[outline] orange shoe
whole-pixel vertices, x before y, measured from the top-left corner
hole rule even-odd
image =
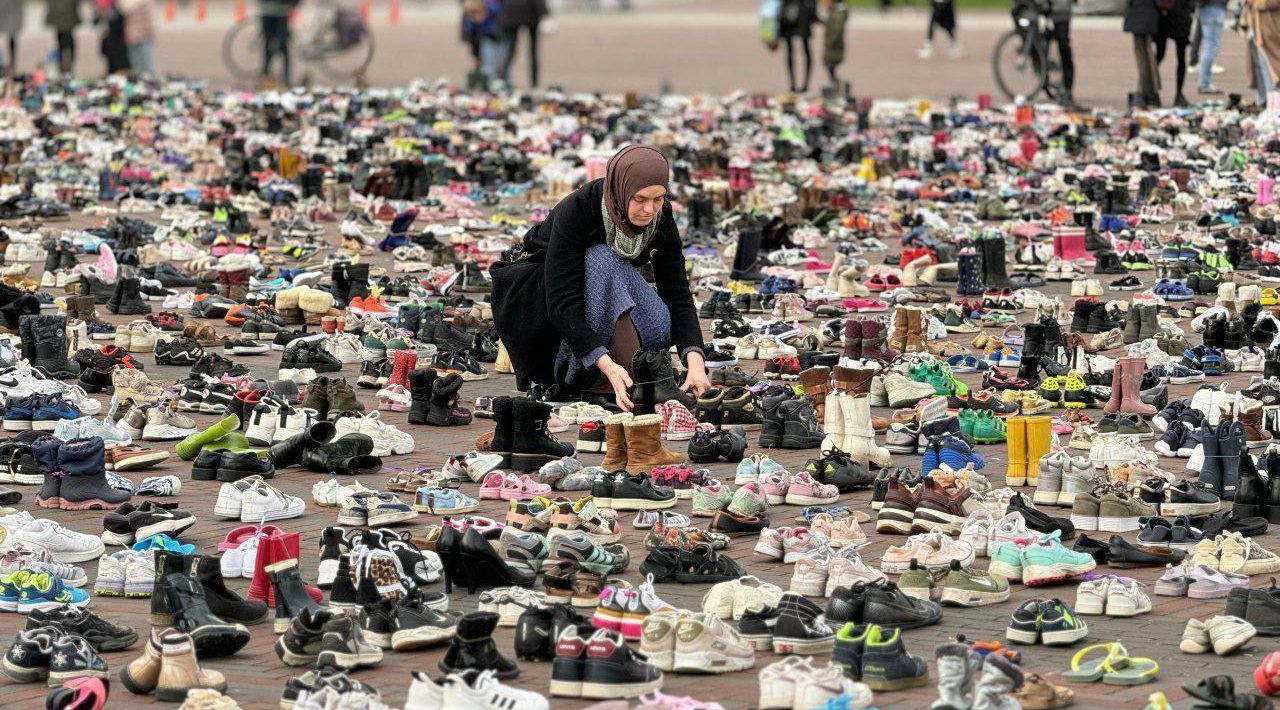
[[[991,641],[976,641],[972,644],[972,648],[981,655],[995,654],[1004,656],[1010,661],[1014,663],[1019,663],[1021,659],[1020,650],[1004,648],[999,640],[993,640]]]
[[[229,325],[235,327],[239,327],[243,325],[246,319],[241,312],[251,308],[246,304],[237,304],[230,307],[227,313],[224,317],[224,321]]]
[[[380,295],[371,295],[364,298],[363,305],[363,311],[365,314],[372,315],[376,317],[384,317],[389,315],[390,313]]]
[[[351,299],[348,305],[348,309],[351,313],[359,315],[364,314],[366,305],[364,299],[358,296]]]

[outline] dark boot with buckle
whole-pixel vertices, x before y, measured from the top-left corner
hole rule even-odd
[[[188,573],[166,575],[168,603],[172,614],[172,625],[177,629],[190,635],[195,644],[197,656],[204,658],[229,656],[244,647],[250,639],[250,634],[243,625],[226,621],[212,613],[205,599],[203,589]]]
[[[439,662],[439,667],[443,672],[452,673],[473,670],[479,672],[493,670],[499,679],[511,679],[519,676],[519,668],[515,663],[501,654],[492,636],[498,622],[498,614],[491,612],[470,612],[459,619],[455,635],[445,655]]]
[[[631,386],[630,395],[634,406],[633,413],[638,415],[655,413],[657,405],[670,400],[676,400],[689,409],[696,405],[696,397],[679,389],[668,352],[663,351],[637,351],[633,357],[632,364],[632,378],[635,384]]]
[[[264,567],[272,585],[276,601],[274,626],[276,633],[283,633],[287,630],[292,619],[305,610],[312,614],[320,611],[320,605],[312,599],[299,574],[297,559],[286,558]]]
[[[168,593],[168,582],[170,575],[189,576],[192,566],[192,557],[178,552],[159,550],[155,552],[155,581],[150,603],[150,621],[153,626],[163,628],[173,625],[173,610]]]
[[[573,455],[574,448],[572,444],[561,442],[550,433],[547,426],[551,413],[551,405],[524,398],[519,398],[512,401],[512,411],[511,468],[522,471],[535,471],[549,461]]]

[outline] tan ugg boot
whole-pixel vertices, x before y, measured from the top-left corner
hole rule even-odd
[[[221,692],[226,690],[226,681],[223,675],[216,671],[200,668],[197,660],[193,641],[189,635],[175,631],[168,631],[161,638],[161,666],[155,692],[157,699],[166,702],[177,702],[185,699],[188,690],[199,688],[212,688]]]
[[[494,365],[495,372],[500,373],[513,373],[514,371],[508,352],[500,339],[498,345],[498,353]]]
[[[631,473],[647,473],[657,466],[671,465],[685,461],[685,457],[667,450],[662,446],[660,429],[661,419],[656,413],[634,417],[623,425],[626,442],[626,470]],[[608,431],[606,431],[607,444],[612,444],[608,439]],[[610,448],[610,455],[614,454]]]
[[[275,308],[279,311],[290,310],[299,308],[299,297],[304,287],[295,287],[280,291],[275,294]]]
[[[600,465],[608,471],[614,471],[626,468],[628,461],[628,449],[624,425],[633,419],[634,415],[627,413],[622,413],[609,416],[605,418],[606,438],[606,454]]]
[[[299,288],[298,299],[298,307],[306,313],[324,315],[334,306],[333,294],[308,287]]]
[[[813,400],[815,415],[819,420],[824,419],[826,397],[831,390],[831,369],[824,366],[815,366],[799,373],[799,383],[803,386],[804,394]]]
[[[161,630],[153,627],[149,638],[144,648],[143,655],[131,661],[121,670],[120,678],[124,686],[132,693],[142,695],[150,694],[156,688],[162,664],[161,645]]]
[[[901,352],[906,352],[907,337],[910,320],[909,312],[911,311],[911,307],[900,306],[895,309],[893,320],[893,325],[888,340],[888,344],[891,349]]]
[[[924,319],[925,315],[922,309],[912,307],[907,309],[907,327],[903,352],[925,352],[924,333]]]

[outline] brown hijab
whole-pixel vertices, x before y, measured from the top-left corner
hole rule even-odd
[[[657,185],[666,187],[669,182],[669,165],[664,155],[654,148],[639,144],[631,144],[619,150],[608,162],[604,182],[604,210],[617,230],[628,237],[635,237],[640,231],[628,221],[628,206],[631,199],[640,190]],[[652,224],[657,222],[657,217]]]

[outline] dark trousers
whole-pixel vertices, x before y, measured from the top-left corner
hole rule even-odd
[[[539,82],[539,64],[538,23],[528,25],[521,25],[507,30],[504,34],[504,59],[501,71],[501,75],[504,82],[510,85],[510,70],[514,60],[519,37],[522,29],[526,33],[528,41],[529,57],[530,87],[537,87]]]
[[[807,92],[812,69],[812,56],[809,36],[797,36],[787,35],[782,38],[785,47],[786,63],[790,91],[800,93]],[[798,45],[802,52],[803,58],[803,81],[798,83],[793,49],[793,45]]]
[[[62,72],[68,73],[73,70],[75,62],[75,53],[76,49],[74,33],[71,29],[67,31],[56,31],[56,39],[59,56],[59,67]]]
[[[1189,44],[1189,38],[1183,37],[1159,37],[1156,44],[1156,62],[1157,66],[1162,63],[1167,52],[1168,41],[1173,40],[1176,53],[1176,92],[1175,97],[1182,97],[1187,70],[1187,52]]]
[[[283,83],[286,87],[291,85],[291,68],[289,48],[290,33],[287,16],[261,16],[261,31],[263,47],[263,56],[262,73],[264,77],[271,76],[271,69],[275,56],[280,56],[283,67]]]
[[[1069,95],[1073,92],[1074,82],[1074,60],[1070,34],[1070,18],[1053,19],[1052,41],[1057,45],[1062,72],[1064,88]]]
[[[1158,72],[1154,54],[1153,39],[1151,35],[1133,34],[1133,45],[1138,74],[1138,88],[1141,100],[1148,105],[1158,106],[1160,102],[1158,90],[1159,83]]]

